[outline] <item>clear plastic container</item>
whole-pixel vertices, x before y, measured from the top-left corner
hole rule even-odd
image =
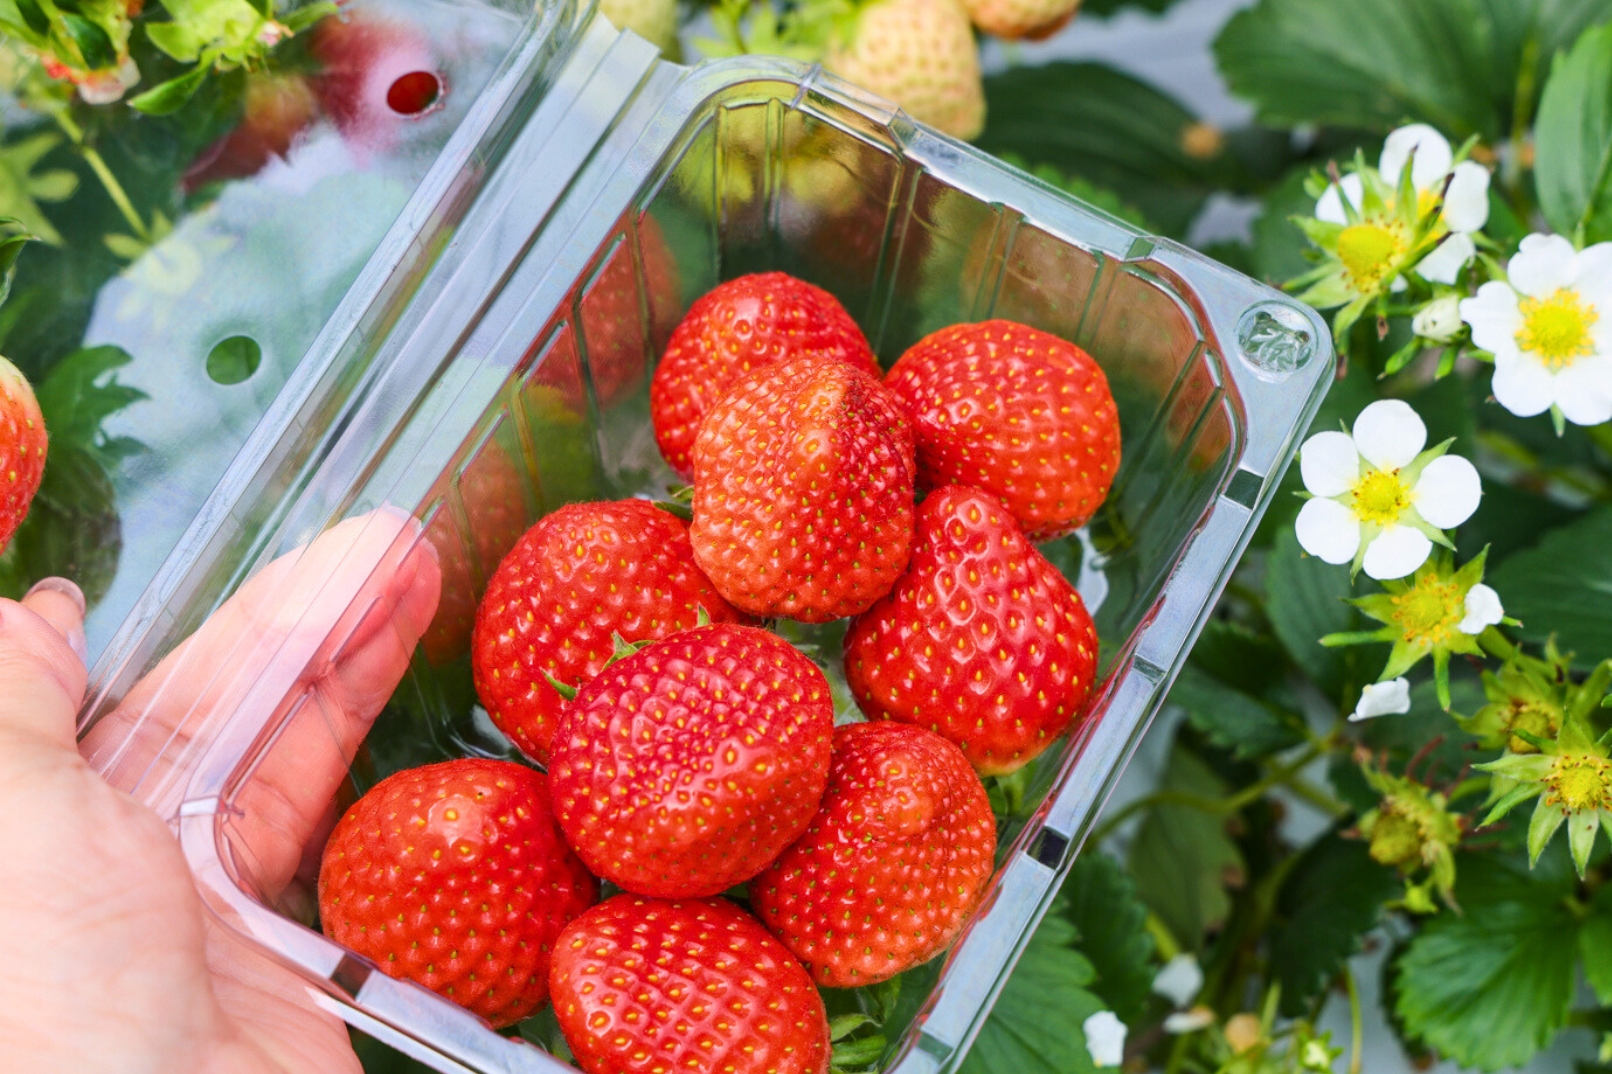
[[[1001,315],[1075,340],[1104,366],[1120,406],[1124,461],[1106,506],[1083,534],[1048,550],[1076,579],[1099,625],[1103,678],[1082,724],[1034,765],[1026,814],[1007,829],[990,895],[949,954],[909,976],[886,1068],[912,1074],[955,1070],[1236,563],[1332,376],[1325,324],[1289,299],[1173,243],[1152,238],[910,120],[887,104],[821,73],[790,62],[745,57],[689,69],[656,61],[648,45],[593,21],[528,116],[515,109],[458,191],[468,206],[441,251],[412,248],[395,273],[415,280],[404,295],[357,309],[319,379],[280,401],[156,583],[153,599],[100,664],[82,726],[93,764],[172,821],[210,907],[223,922],[305,977],[321,1005],[442,1071],[559,1070],[554,1060],[414,985],[393,980],[312,929],[308,893],[267,845],[288,773],[334,755],[350,772],[326,819],[382,774],[449,755],[508,751],[475,704],[461,647],[466,617],[487,571],[527,524],[566,501],[662,492],[675,479],[658,457],[648,419],[647,386],[654,359],[686,304],[721,280],[756,269],[787,269],[836,293],[887,363],[923,334],[946,324]],[[156,717],[150,689],[130,691],[247,578],[345,519],[385,504],[413,513],[440,556],[448,605],[362,747],[325,681],[334,654],[388,626],[366,620],[372,601],[340,565],[318,563],[321,580],[242,637],[229,660],[184,669],[187,652],[169,658],[206,687]],[[793,635],[837,677],[834,626]],[[384,528],[372,558],[398,524],[382,514],[363,524]],[[302,877],[319,843],[305,833]]]

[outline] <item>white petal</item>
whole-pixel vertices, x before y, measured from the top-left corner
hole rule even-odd
[[[1455,166],[1445,197],[1441,218],[1452,232],[1464,233],[1478,231],[1486,224],[1490,209],[1488,193],[1490,182],[1490,175],[1487,169],[1473,161],[1464,161]]]
[[[1403,714],[1410,710],[1409,684],[1406,678],[1400,677],[1388,682],[1374,683],[1365,687],[1350,720],[1356,722],[1388,714]]]
[[[1198,1006],[1190,1010],[1173,1013],[1164,1020],[1162,1027],[1167,1034],[1178,1035],[1194,1032],[1206,1028],[1214,1023],[1214,1015],[1212,1010],[1206,1006]]]
[[[1571,281],[1575,264],[1575,252],[1571,242],[1559,235],[1530,234],[1521,241],[1519,251],[1508,264],[1507,273],[1512,287],[1523,295],[1531,297],[1547,297]]]
[[[1477,508],[1481,497],[1481,479],[1472,463],[1459,455],[1445,455],[1431,461],[1423,470],[1412,492],[1413,503],[1424,520],[1440,529],[1452,529],[1468,519]]]
[[[1352,432],[1356,448],[1361,455],[1379,469],[1392,470],[1408,464],[1424,448],[1426,441],[1426,427],[1412,407],[1400,400],[1380,400],[1365,407],[1355,419]]]
[[[1357,210],[1363,203],[1363,181],[1357,173],[1350,173],[1341,177],[1338,184],[1330,184],[1318,200],[1315,212],[1316,218],[1328,223],[1341,224],[1348,223],[1342,198],[1346,198]],[[1342,197],[1339,192],[1340,185],[1342,190]]]
[[[1111,1010],[1094,1013],[1084,1021],[1082,1028],[1088,1051],[1094,1064],[1099,1067],[1118,1066],[1123,1060],[1127,1028]]]
[[[1458,625],[1459,631],[1471,635],[1480,634],[1486,627],[1500,623],[1504,616],[1503,608],[1497,592],[1486,584],[1480,583],[1473,586],[1467,593],[1464,604],[1464,616]]]
[[[1586,248],[1576,254],[1574,278],[1569,286],[1578,291],[1581,299],[1595,306],[1600,316],[1596,327],[1604,331],[1612,329],[1612,278],[1612,242],[1602,242]]]
[[[1437,342],[1444,342],[1454,337],[1460,330],[1463,323],[1460,313],[1460,300],[1457,295],[1449,294],[1435,299],[1417,311],[1412,320],[1413,331],[1419,336]]]
[[[1568,421],[1578,425],[1597,425],[1612,419],[1612,354],[1603,358],[1599,356],[1578,359],[1555,374],[1553,392],[1554,399]]]
[[[1386,181],[1392,186],[1398,185],[1404,164],[1414,148],[1415,158],[1412,168],[1413,183],[1419,191],[1428,188],[1449,173],[1453,156],[1449,143],[1440,132],[1427,124],[1412,124],[1396,129],[1387,136],[1379,161],[1379,169]]]
[[[1453,233],[1448,236],[1416,265],[1416,271],[1426,280],[1439,283],[1454,284],[1462,270],[1475,254],[1475,245],[1470,237],[1463,233]]]
[[[1537,360],[1518,355],[1514,347],[1509,356],[1497,351],[1491,389],[1497,401],[1510,412],[1521,417],[1529,417],[1545,412],[1555,401],[1555,377]]]
[[[1169,999],[1174,1007],[1182,1008],[1188,1005],[1202,987],[1204,976],[1197,960],[1192,954],[1182,953],[1171,958],[1153,979],[1152,991]]]
[[[1424,533],[1409,526],[1394,524],[1388,526],[1367,546],[1361,568],[1371,577],[1380,581],[1398,579],[1411,573],[1424,563],[1432,549],[1432,542]]]
[[[1347,434],[1337,431],[1327,431],[1313,435],[1302,445],[1300,459],[1302,480],[1307,491],[1317,497],[1332,497],[1341,495],[1353,488],[1359,477],[1360,459],[1353,439]]]
[[[1516,336],[1523,326],[1516,292],[1505,282],[1491,281],[1482,285],[1474,298],[1463,300],[1460,305],[1461,317],[1472,327],[1473,341],[1479,347],[1499,355],[1517,353]]]
[[[1300,545],[1306,552],[1332,564],[1344,564],[1352,562],[1360,544],[1360,525],[1355,515],[1338,501],[1324,498],[1315,498],[1305,502],[1296,519],[1295,529]]]

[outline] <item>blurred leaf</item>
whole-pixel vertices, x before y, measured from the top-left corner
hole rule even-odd
[[[1114,192],[1169,234],[1182,235],[1210,192],[1227,185],[1236,169],[1218,131],[1202,124],[1181,103],[1140,80],[1101,64],[1057,62],[1011,69],[985,79],[988,123],[977,144],[991,153],[1015,155],[1034,164],[1049,164],[1061,172]]]
[[[176,111],[188,102],[200,87],[208,72],[207,66],[198,66],[185,74],[160,84],[128,101],[131,107],[147,115],[160,116],[167,115]]]
[[[1476,428],[1467,387],[1462,376],[1450,375],[1427,384],[1406,398],[1427,426],[1427,444],[1435,444],[1452,437],[1457,440],[1450,450],[1453,453],[1470,457],[1476,450]]]
[[[1485,21],[1475,0],[1356,0],[1342,5],[1333,0],[1263,0],[1228,21],[1214,45],[1220,69],[1234,93],[1254,101],[1264,122],[1282,127],[1316,123],[1385,131],[1411,118],[1432,123],[1456,141],[1476,132],[1492,138],[1500,132],[1500,115],[1493,105]]]
[[[1129,868],[1140,897],[1151,907],[1186,951],[1198,951],[1205,931],[1223,924],[1231,906],[1226,890],[1227,880],[1241,881],[1243,858],[1226,831],[1226,817],[1186,805],[1160,804],[1150,809],[1129,850]],[[1158,790],[1211,798],[1224,797],[1227,787],[1202,761],[1178,744],[1173,750]]]
[[[1303,743],[1304,735],[1298,716],[1281,711],[1226,684],[1190,661],[1182,668],[1167,700],[1186,709],[1190,720],[1214,745],[1230,750],[1238,761],[1260,757]]]
[[[1416,770],[1417,777],[1436,784],[1452,781],[1466,764],[1491,759],[1492,755],[1482,754],[1467,748],[1471,741],[1457,726],[1449,713],[1444,712],[1438,703],[1435,684],[1428,678],[1411,688],[1411,708],[1407,713],[1367,721],[1357,726],[1361,742],[1374,751],[1387,751],[1391,770],[1398,772],[1415,755],[1442,735],[1444,740],[1429,751]],[[1453,668],[1451,683],[1452,710],[1468,716],[1486,703],[1481,684],[1473,674],[1459,674],[1460,668]],[[1375,806],[1376,798],[1374,793],[1370,802]]]
[[[1488,562],[1491,576],[1500,563],[1514,553],[1528,547],[1544,533],[1571,522],[1582,515],[1583,511],[1565,506],[1553,500],[1492,480],[1486,480],[1478,509],[1459,529],[1457,539],[1458,556],[1463,561],[1474,556],[1487,545],[1489,549]]]
[[[349,1033],[353,1048],[366,1074],[433,1074],[431,1068],[354,1029],[350,1029]]]
[[[1076,859],[1061,891],[1065,916],[1077,929],[1076,947],[1092,964],[1096,975],[1091,987],[1124,1023],[1130,1024],[1140,1014],[1151,993],[1152,981],[1157,969],[1154,939],[1144,926],[1147,910],[1137,895],[1134,884],[1116,859],[1091,847]]]
[[[1590,912],[1582,921],[1580,939],[1580,951],[1586,979],[1603,1007],[1612,1006],[1612,886],[1603,885],[1596,892],[1590,904]]]
[[[40,172],[34,171],[41,159],[63,142],[62,135],[46,131],[24,136],[0,149],[0,215],[15,218],[31,233],[50,244],[62,244],[62,236],[45,216],[38,202],[57,202],[65,200],[76,191],[78,182],[74,173],[60,169],[50,169]]]
[[[1225,683],[1255,697],[1263,697],[1282,682],[1288,670],[1284,652],[1272,637],[1254,632],[1241,624],[1223,619],[1211,619],[1205,626],[1190,654],[1190,661]]]
[[[1032,175],[1036,178],[1144,231],[1150,232],[1155,230],[1141,213],[1121,200],[1115,193],[1077,176],[1065,174],[1054,166],[1045,163],[1031,164],[1013,152],[1001,155],[1003,161]]]
[[[1079,15],[1108,16],[1127,9],[1135,9],[1155,13],[1166,11],[1181,0],[1086,0],[1079,9]]]
[[[1304,255],[1310,244],[1290,217],[1314,213],[1315,200],[1304,191],[1304,183],[1311,169],[1307,166],[1293,171],[1268,193],[1263,203],[1263,209],[1252,225],[1253,246],[1252,258],[1255,275],[1266,282],[1277,286],[1309,270],[1314,263]]]
[[[1491,28],[1493,62],[1490,71],[1496,107],[1505,118],[1518,113],[1513,99],[1520,84],[1531,86],[1535,99],[1523,102],[1522,115],[1532,116],[1540,87],[1549,73],[1554,56],[1571,46],[1588,27],[1612,20],[1612,0],[1479,0]],[[1484,230],[1495,238],[1492,225]]]
[[[1294,533],[1289,527],[1278,534],[1265,571],[1266,612],[1277,639],[1308,677],[1334,702],[1343,701],[1347,664],[1354,649],[1324,648],[1318,640],[1327,634],[1355,629],[1360,615],[1344,601],[1353,594],[1347,565],[1335,566],[1303,553]]]
[[[129,441],[107,438],[101,426],[109,416],[137,401],[148,398],[141,390],[118,383],[115,371],[132,361],[130,354],[115,346],[101,346],[78,350],[59,361],[37,389],[37,396],[50,438],[51,457],[64,450],[79,450],[87,453],[103,465],[111,466],[138,447]]]
[[[83,452],[57,451],[53,442],[42,483],[25,520],[0,558],[0,595],[18,598],[38,579],[53,575],[71,578],[79,585],[91,607],[105,595],[114,577],[121,551],[121,525],[116,511],[114,489],[104,470]]]
[[[196,60],[205,42],[192,28],[181,22],[149,23],[145,25],[146,34],[154,45],[169,56],[183,63],[191,63]]]
[[[1585,31],[1570,52],[1556,59],[1542,93],[1535,129],[1536,164],[1535,181],[1542,212],[1555,230],[1586,245],[1612,237],[1612,24]]]
[[[0,217],[0,305],[9,298],[15,276],[17,260],[28,243],[38,241],[38,237],[29,232],[19,219]]]
[[[1579,664],[1592,664],[1612,654],[1612,617],[1606,613],[1612,594],[1612,508],[1602,507],[1563,527],[1547,532],[1534,548],[1514,554],[1490,575],[1489,582],[1501,595],[1508,614],[1522,620],[1524,636],[1538,642],[1555,633],[1562,648],[1576,653]]]
[[[68,35],[77,47],[85,62],[86,67],[91,70],[98,70],[110,67],[117,62],[117,51],[107,31],[90,19],[64,11],[61,15],[62,23]]]
[[[1035,932],[959,1070],[959,1074],[1081,1074],[1098,1070],[1091,1060],[1081,1027],[1086,1018],[1106,1007],[1089,989],[1096,975],[1092,964],[1072,947],[1076,931],[1055,906]]]
[[[1572,891],[1571,876],[1530,875],[1524,864],[1502,861],[1493,856],[1468,854],[1460,858],[1456,895],[1462,913],[1442,913],[1425,924],[1396,962],[1397,1008],[1407,1030],[1462,1066],[1492,1071],[1526,1064],[1566,1021],[1573,992],[1578,926],[1564,899]]]
[[[1378,923],[1384,904],[1402,892],[1395,872],[1374,862],[1365,843],[1343,838],[1334,830],[1306,849],[1287,877],[1278,896],[1276,923],[1270,934],[1272,973],[1282,986],[1282,1011],[1291,1017],[1303,1013],[1312,998],[1324,990],[1346,960],[1361,949],[1364,936]]]

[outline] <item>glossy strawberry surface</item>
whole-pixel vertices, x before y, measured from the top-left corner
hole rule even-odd
[[[375,962],[386,974],[420,983],[501,1027],[530,1015],[547,1000],[550,954],[562,927],[597,900],[597,883],[565,844],[551,814],[545,776],[522,765],[498,760],[460,759],[399,772],[380,782],[349,809],[334,829],[323,853],[319,881],[320,915],[325,934]]]
[[[632,641],[659,639],[696,625],[701,607],[713,621],[726,622],[742,618],[718,593],[694,561],[686,523],[645,500],[628,500],[568,505],[539,520],[512,548],[492,577],[479,608],[471,646],[475,687],[492,720],[528,757],[545,764],[563,699],[548,677],[575,688],[596,675],[614,651],[613,634]]]
[[[661,452],[673,469],[686,476],[693,472],[692,450],[703,418],[737,380],[751,370],[801,357],[830,358],[848,362],[876,377],[881,371],[860,329],[832,294],[782,272],[746,275],[722,284],[696,301],[672,334],[651,384],[652,419]]]
[[[25,517],[42,480],[47,454],[47,436],[42,414],[29,382],[12,363],[0,356],[0,552],[4,550]]]
[[[848,364],[807,358],[758,369],[737,383],[707,417],[696,443],[692,539],[695,558],[730,604],[756,615],[822,622],[862,612],[889,589],[907,563],[912,533],[914,459],[911,427],[890,393],[874,378]]]
[[[833,710],[828,684],[817,666],[779,637],[753,627],[714,624],[682,632],[611,665],[588,683],[565,712],[549,763],[556,815],[570,843],[592,871],[631,892],[662,897],[699,897],[716,894],[755,875],[804,830],[821,799],[828,772]]]
[[[836,730],[829,786],[808,831],[748,886],[755,914],[808,969],[816,983],[828,987],[854,987],[876,983],[929,960],[950,945],[980,901],[992,873],[995,848],[995,821],[982,783],[957,747],[932,733],[907,724],[876,722],[845,725]]]
[[[801,965],[749,914],[723,899],[670,902],[624,894],[610,898],[570,924],[558,940],[550,973],[557,1021],[582,1070],[590,1074],[826,1074],[830,1056],[829,1032],[823,1002]]]
[[[1055,336],[1008,320],[955,325],[931,334],[909,348],[891,369],[885,380],[914,423],[920,484],[931,489],[948,484],[971,485],[999,496],[1030,540],[1040,541],[1068,533],[1087,522],[1105,499],[1120,462],[1121,442],[1117,410],[1103,371],[1084,350]]]
[[[920,504],[912,563],[889,594],[852,623],[844,639],[846,677],[861,708],[872,718],[897,720],[930,728],[958,745],[982,774],[1000,774],[1016,770],[1048,747],[1078,716],[1095,680],[1098,647],[1095,627],[1076,590],[1026,541],[997,498],[977,490],[951,486],[935,490]]]

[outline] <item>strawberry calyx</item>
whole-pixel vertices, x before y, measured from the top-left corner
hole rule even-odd
[[[600,671],[604,670],[661,639],[650,638],[637,641],[626,641],[619,632],[612,632],[613,650]],[[565,701],[573,701],[580,690],[580,685],[567,685],[544,669],[543,676]],[[709,614],[704,605],[696,605],[696,627],[708,626],[711,622]]]

